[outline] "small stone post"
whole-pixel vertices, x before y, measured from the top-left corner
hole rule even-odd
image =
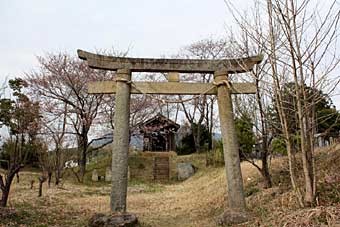
[[[105,180],[106,182],[110,182],[112,179],[112,172],[109,166],[108,168],[107,166],[105,174]]]
[[[110,203],[112,212],[126,212],[126,199],[127,195],[128,173],[128,161],[129,139],[129,128],[130,106],[130,89],[131,71],[127,69],[118,69],[116,75],[116,102],[114,120],[114,133],[113,138],[112,161],[112,184],[111,199]]]
[[[222,137],[223,147],[227,181],[228,201],[230,209],[237,211],[244,211],[246,207],[244,194],[243,187],[243,182],[240,164],[239,151],[239,146],[237,141],[237,137],[235,128],[233,111],[230,88],[225,84],[223,82],[228,80],[227,72],[215,72],[214,77],[218,87],[217,92],[218,105],[220,121]]]
[[[48,179],[44,176],[41,176],[38,178],[39,182],[39,192],[38,197],[41,197],[42,195],[42,191],[43,183]]]
[[[98,179],[98,174],[96,169],[95,168],[92,172],[92,178],[91,176],[92,181],[96,182],[100,179]]]

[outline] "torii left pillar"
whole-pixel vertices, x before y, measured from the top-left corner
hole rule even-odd
[[[110,200],[111,212],[126,212],[126,206],[127,189],[128,181],[128,162],[129,140],[129,128],[130,106],[130,91],[131,71],[128,69],[119,69],[116,73],[116,102],[114,120],[114,133],[113,138],[112,161],[112,187]]]

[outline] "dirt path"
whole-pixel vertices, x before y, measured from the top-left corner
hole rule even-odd
[[[146,227],[164,227],[173,226],[178,227],[203,226],[207,227],[212,226],[216,226],[215,221],[217,216],[223,212],[225,202],[226,188],[224,168],[218,168],[202,169],[191,178],[183,182],[169,185],[146,185],[142,184],[130,186],[128,196],[128,210],[137,214],[142,225]],[[30,181],[37,178],[38,175],[30,172],[23,172],[20,184],[14,183],[11,193],[11,198],[9,204],[17,209],[20,219],[4,224],[0,222],[0,226],[19,226],[23,227],[28,226],[50,226],[48,227],[86,226],[88,219],[95,213],[100,212],[109,213],[109,197],[111,188],[109,184],[98,186],[87,186],[69,183],[65,183],[61,189],[53,186],[49,188],[44,184],[43,197],[37,197],[37,191],[29,189]],[[243,166],[243,172],[245,180],[257,170]]]
[[[225,179],[224,168],[217,168],[213,169],[208,169],[198,172],[195,176],[184,182],[172,185],[167,185],[160,192],[152,193],[129,193],[128,198],[129,210],[138,214],[141,221],[151,225],[160,227],[171,226],[216,226],[216,219],[223,211],[226,198],[226,183]],[[257,171],[248,164],[243,164],[242,169],[245,180],[257,175]]]

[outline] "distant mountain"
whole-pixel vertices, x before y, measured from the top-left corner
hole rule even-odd
[[[105,144],[111,144],[113,141],[113,133],[109,133],[100,138],[101,139],[97,139],[90,145],[94,148],[102,146]],[[141,135],[132,135],[130,139],[130,147],[131,147],[137,150],[142,150],[143,148],[143,136]]]
[[[113,133],[109,133],[105,135],[102,138],[96,139],[95,140],[91,145],[94,149],[95,148],[99,147],[105,144],[109,144],[112,143],[113,139]]]

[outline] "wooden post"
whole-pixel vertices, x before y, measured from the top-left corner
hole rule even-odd
[[[228,201],[230,209],[237,211],[244,211],[246,207],[244,194],[243,187],[243,182],[240,164],[239,151],[239,146],[237,141],[237,137],[235,128],[233,111],[230,88],[225,84],[223,82],[228,80],[228,74],[225,72],[215,72],[214,75],[215,81],[218,85],[217,92],[218,105],[220,121],[222,136],[223,147],[227,181]]]
[[[131,79],[131,71],[127,69],[118,69],[116,75],[117,86],[116,95],[116,103],[114,119],[114,133],[113,138],[112,161],[112,184],[111,199],[110,203],[112,212],[126,212],[126,199],[127,195],[128,173],[128,161],[129,139],[129,128],[130,106],[130,86],[129,82]]]

